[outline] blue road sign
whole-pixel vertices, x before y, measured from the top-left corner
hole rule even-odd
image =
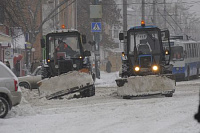
[[[101,32],[102,28],[101,22],[92,22],[91,25],[91,31],[94,32]]]

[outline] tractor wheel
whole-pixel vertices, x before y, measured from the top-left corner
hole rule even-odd
[[[95,95],[95,86],[94,85],[85,90],[81,92],[80,93],[81,96],[84,97],[90,97]]]
[[[170,94],[165,94],[165,97],[173,97],[173,93],[168,93]]]
[[[42,74],[42,79],[49,78],[50,76],[48,70],[48,69],[43,66],[41,70]]]

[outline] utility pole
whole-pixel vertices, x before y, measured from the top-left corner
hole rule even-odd
[[[100,53],[99,49],[100,37],[100,33],[98,32],[94,32],[94,36],[95,46],[95,70],[96,78],[100,79]],[[99,0],[94,0],[94,5],[98,5],[99,4]],[[100,20],[98,18],[94,18],[94,22],[98,22]]]
[[[123,31],[126,32],[127,30],[127,0],[122,0],[123,2]]]
[[[142,0],[142,20],[145,21],[145,0]]]
[[[153,25],[156,25],[156,0],[153,0]]]
[[[122,0],[123,2],[123,32],[126,37],[127,31],[127,0]],[[126,54],[127,50],[126,48],[128,48],[126,46],[128,45],[126,44],[127,42],[125,38],[124,40],[124,50]]]
[[[168,28],[166,26],[166,0],[164,0],[164,28]]]
[[[76,3],[75,7],[76,11],[75,12],[75,21],[76,25],[75,26],[76,28],[74,29],[78,29],[77,25],[77,21],[78,15],[77,17],[78,13],[78,8],[77,10],[78,6],[78,0],[76,0],[75,5]]]
[[[178,19],[178,7],[176,2],[175,5],[175,23],[176,21],[175,26],[175,34],[178,34],[177,29],[178,31],[178,25],[177,27]]]

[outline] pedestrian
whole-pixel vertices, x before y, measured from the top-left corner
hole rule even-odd
[[[106,70],[109,74],[111,71],[111,69],[112,65],[110,61],[108,60],[106,64]]]
[[[10,68],[10,64],[9,61],[6,61],[6,65],[9,69]]]
[[[20,61],[18,59],[15,65],[16,75],[18,78],[20,75]]]

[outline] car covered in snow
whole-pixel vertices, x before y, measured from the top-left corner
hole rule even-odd
[[[33,89],[38,88],[37,82],[41,80],[42,80],[41,71],[41,66],[38,66],[31,75],[24,76],[20,77],[18,77],[19,81],[19,86],[29,89]]]
[[[18,105],[21,101],[22,96],[20,87],[18,85],[18,79],[15,75],[4,63],[0,62],[0,118],[4,118],[7,114],[10,109],[14,106]]]

